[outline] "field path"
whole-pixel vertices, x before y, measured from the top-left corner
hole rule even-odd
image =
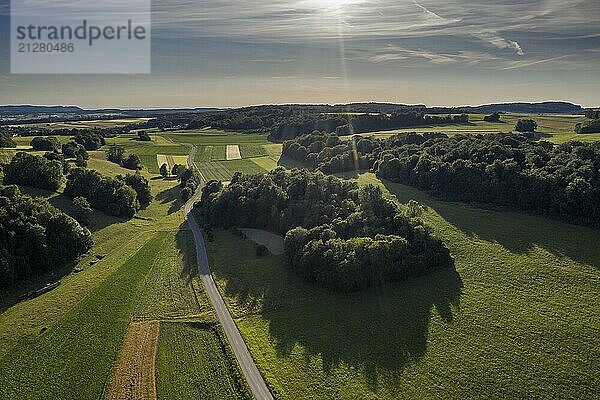
[[[246,380],[254,396],[258,400],[272,400],[273,397],[259,371],[243,339],[218,290],[211,273],[210,269],[205,245],[201,231],[198,224],[191,213],[194,204],[199,198],[201,194],[201,189],[203,185],[201,184],[195,194],[184,206],[184,211],[195,239],[198,265],[198,270],[207,293],[215,310],[218,319],[222,326]],[[191,152],[189,161],[191,166],[195,166],[193,161],[195,156],[196,148],[194,147]]]

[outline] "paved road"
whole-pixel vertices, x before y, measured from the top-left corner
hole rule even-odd
[[[268,388],[251,356],[243,339],[221,296],[213,279],[210,269],[207,256],[206,249],[201,230],[194,217],[190,212],[194,203],[200,198],[202,185],[201,184],[194,196],[184,205],[184,210],[195,239],[198,265],[198,270],[207,293],[215,310],[217,317],[223,328],[244,375],[249,385],[254,396],[258,400],[272,400],[273,397]],[[197,166],[193,162],[197,147],[193,147],[189,159],[190,166]]]

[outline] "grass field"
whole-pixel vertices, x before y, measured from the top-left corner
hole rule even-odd
[[[250,159],[245,160],[240,160],[223,161],[201,162],[196,163],[202,175],[207,181],[211,180],[230,181],[235,172],[241,172],[247,174],[256,174],[265,173],[266,170]]]
[[[542,134],[541,139],[550,141],[556,143],[561,143],[572,140],[588,142],[600,140],[600,134],[591,134],[579,135],[574,132],[575,125],[586,120],[584,116],[558,115],[536,115],[514,114],[502,114],[500,123],[490,123],[483,121],[485,114],[469,114],[470,124],[464,124],[437,126],[431,126],[401,129],[390,131],[385,131],[361,134],[365,136],[369,136],[374,134],[379,137],[388,137],[396,133],[409,132],[443,132],[449,135],[464,134],[472,133],[477,134],[505,132],[509,132],[514,131],[515,124],[520,119],[533,119],[537,121],[539,126],[537,131]]]
[[[197,314],[198,310],[191,283],[192,276],[195,275],[195,270],[190,268],[194,266],[194,254],[190,253],[194,250],[192,232],[185,230],[180,230],[175,232],[169,232],[163,246],[159,251],[152,265],[151,273],[147,275],[144,285],[145,289],[138,301],[134,315],[134,319],[158,320],[175,318]]]
[[[158,399],[168,400],[173,399],[188,400],[197,399],[252,399],[229,349],[216,323],[164,323],[161,329],[159,352],[157,360],[157,383]]]
[[[600,326],[594,321],[599,321],[600,275],[600,231],[518,213],[484,210],[465,205],[438,201],[414,189],[394,184],[385,185],[402,203],[414,198],[430,208],[423,217],[446,242],[456,260],[456,273],[449,270],[432,275],[352,295],[331,294],[301,281],[285,267],[281,257],[256,258],[252,242],[218,231],[214,242],[209,244],[209,256],[218,284],[259,367],[278,397],[284,399],[308,398],[319,399],[429,398],[462,399],[500,398],[529,398],[594,399],[600,384]],[[359,182],[381,184],[372,174],[360,175]]]
[[[57,323],[49,327],[45,332],[21,341],[4,355],[0,361],[0,398],[38,399],[43,398],[78,399],[97,399],[102,393],[135,306],[135,300],[142,289],[141,285],[166,237],[166,233],[157,233],[154,237],[86,297],[77,304]]]

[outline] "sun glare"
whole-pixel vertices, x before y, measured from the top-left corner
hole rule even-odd
[[[364,2],[366,0],[308,0],[307,4],[308,3],[315,8],[318,8],[325,11],[343,11],[350,6],[359,4]]]

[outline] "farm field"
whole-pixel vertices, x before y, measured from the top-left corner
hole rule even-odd
[[[161,328],[159,352],[157,359],[157,383],[158,399],[162,400],[177,399],[183,400],[202,399],[248,399],[252,398],[242,377],[224,338],[215,322],[205,322],[201,323],[164,323]]]
[[[40,398],[85,399],[98,398],[102,393],[106,380],[110,373],[135,306],[135,300],[141,288],[140,284],[143,280],[166,237],[166,233],[158,233],[86,297],[76,304],[55,324],[48,327],[47,331],[20,341],[0,358],[0,398],[36,399]],[[93,360],[92,366],[89,360]]]
[[[266,170],[249,159],[247,160],[215,161],[211,162],[197,162],[196,164],[201,174],[206,181],[217,180],[226,182],[231,180],[235,172],[241,172],[247,174],[254,174],[265,173]]]
[[[447,243],[456,261],[456,272],[445,270],[433,275],[350,295],[332,294],[300,280],[285,266],[282,256],[256,257],[253,243],[223,231],[216,232],[214,242],[208,243],[209,257],[217,283],[260,369],[277,397],[282,399],[373,398],[529,398],[594,399],[599,384],[600,334],[598,301],[600,288],[600,231],[519,213],[479,209],[462,204],[438,201],[412,188],[386,183],[387,193],[404,203],[413,198],[429,207],[423,217]],[[370,173],[358,177],[359,183],[384,185]]]
[[[514,127],[518,119],[534,119],[539,123],[538,132],[542,134],[541,139],[550,141],[556,143],[561,143],[572,140],[587,142],[600,140],[600,134],[583,134],[579,135],[574,132],[575,125],[586,120],[584,116],[558,115],[538,115],[516,114],[502,114],[500,123],[490,123],[483,121],[485,114],[469,114],[470,124],[466,125],[455,125],[435,126],[408,128],[389,131],[376,132],[361,134],[365,136],[374,135],[381,137],[388,137],[397,133],[410,132],[415,132],[419,133],[428,132],[441,132],[451,135],[472,133],[477,134],[508,132],[514,131]]]
[[[130,399],[156,399],[155,372],[155,363],[157,352],[160,326],[158,322],[131,323],[112,375],[108,385],[105,398],[109,400]]]

